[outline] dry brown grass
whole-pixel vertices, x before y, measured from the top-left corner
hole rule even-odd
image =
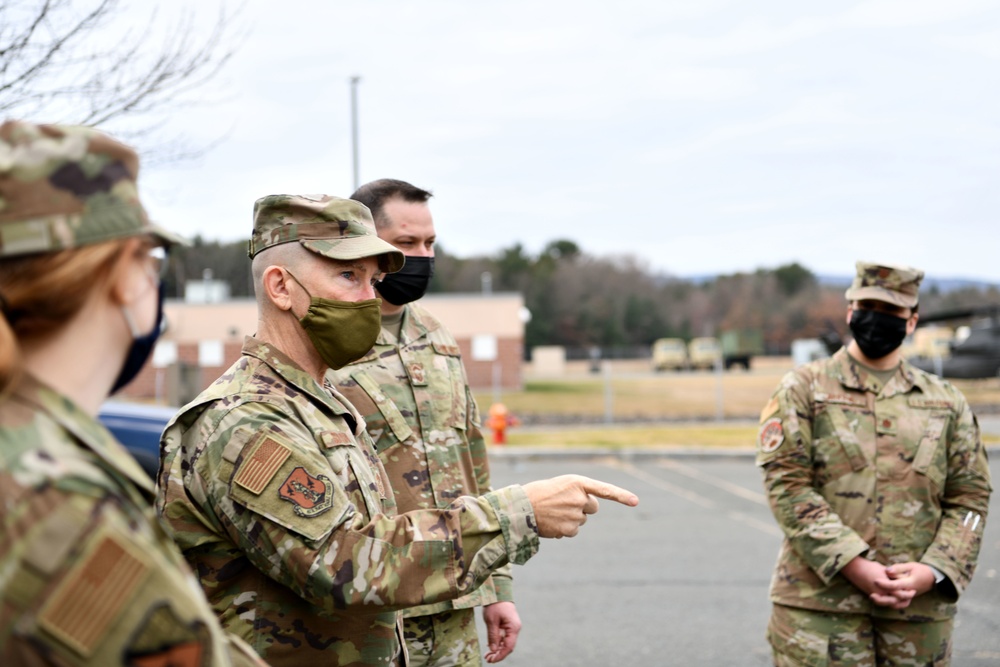
[[[651,420],[712,419],[721,413],[724,418],[753,418],[758,414],[783,374],[783,370],[776,371],[728,372],[718,376],[709,372],[681,373],[612,375],[610,382],[612,411],[616,420]],[[503,393],[501,399],[512,412],[524,419],[545,419],[557,415],[567,418],[576,417],[586,421],[605,416],[607,402],[605,381],[600,375],[569,378],[527,381],[524,391]],[[485,410],[493,401],[492,393],[477,392],[477,399]]]
[[[619,421],[704,420],[721,416],[726,419],[755,419],[789,366],[783,364],[757,368],[751,372],[733,371],[718,375],[709,372],[656,374],[633,372],[610,376],[611,406],[614,419]],[[501,399],[513,413],[526,421],[594,421],[604,418],[607,405],[605,380],[598,374],[581,374],[559,379],[527,380],[524,391],[503,393]],[[1000,377],[980,380],[957,380],[953,383],[965,394],[971,404],[986,411],[994,412],[1000,409]],[[478,391],[475,395],[484,412],[493,401],[493,395],[488,391]]]

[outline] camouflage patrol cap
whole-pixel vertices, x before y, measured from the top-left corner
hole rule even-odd
[[[144,234],[152,234],[168,244],[184,242],[181,238],[151,223],[139,200],[136,185],[139,158],[132,149],[93,129],[73,126],[41,125],[17,121],[8,121],[0,125],[0,258],[63,250],[114,239]]]
[[[855,301],[869,299],[887,302],[898,306],[911,308],[917,305],[919,288],[924,272],[915,268],[888,264],[858,261],[856,265],[857,273],[850,287],[844,294],[849,301]]]
[[[325,195],[271,195],[256,200],[254,208],[254,225],[248,253],[251,258],[266,248],[283,243],[297,242],[312,252],[337,260],[350,260],[368,257],[378,257],[381,270],[394,273],[403,267],[404,257],[398,249],[378,237],[373,219],[368,208],[356,201]]]

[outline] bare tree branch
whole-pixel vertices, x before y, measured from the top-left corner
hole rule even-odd
[[[199,22],[193,12],[187,11],[171,22],[161,20],[156,11],[136,29],[124,27],[129,9],[118,0],[0,0],[0,114],[40,120],[102,126],[127,120],[128,138],[149,137],[162,130],[162,122],[184,106],[209,102],[200,92],[216,77],[235,52],[239,28],[233,14],[220,4],[218,16],[208,32],[198,32]],[[198,149],[175,149],[169,152],[181,159],[201,153]]]

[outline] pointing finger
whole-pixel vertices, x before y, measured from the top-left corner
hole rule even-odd
[[[588,478],[582,478],[581,483],[584,491],[591,495],[610,500],[629,506],[636,506],[639,501],[638,497],[633,493],[624,489],[611,484]]]

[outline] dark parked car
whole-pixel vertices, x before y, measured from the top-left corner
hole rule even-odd
[[[177,413],[177,408],[110,401],[104,404],[101,409],[98,418],[130,452],[149,475],[155,479],[159,462],[159,443],[160,437],[168,422]]]

